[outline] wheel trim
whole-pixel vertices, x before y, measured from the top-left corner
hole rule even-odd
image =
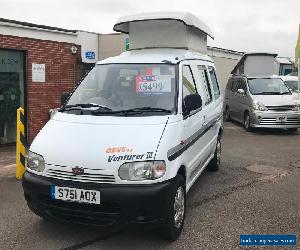
[[[227,108],[225,113],[225,117],[227,121],[228,120],[230,116],[230,113],[228,108]]]
[[[216,152],[217,162],[219,164],[220,164],[221,158],[221,143],[219,139],[217,142]]]
[[[179,186],[176,192],[174,202],[174,223],[176,228],[180,228],[182,224],[184,216],[185,208],[185,203],[184,190],[182,186]]]
[[[244,125],[245,123],[245,128],[247,128],[247,130],[250,126],[250,119],[249,115],[246,115]]]

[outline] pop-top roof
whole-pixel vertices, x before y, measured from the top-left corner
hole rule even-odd
[[[238,69],[242,66],[249,56],[250,57],[261,57],[261,56],[265,57],[269,57],[273,58],[277,57],[277,54],[271,53],[245,53],[237,64],[231,72],[231,74],[237,74]],[[262,62],[257,61],[256,64],[260,64]],[[249,74],[248,72],[244,72],[244,73]],[[264,66],[262,65],[258,66],[260,67]],[[272,64],[274,64],[273,61]],[[272,66],[273,68],[273,65]]]
[[[129,25],[132,21],[133,22],[152,20],[176,20],[182,22],[186,25],[198,29],[214,39],[212,32],[208,26],[197,17],[190,13],[186,12],[153,12],[149,13],[143,13],[132,15],[120,17],[117,22],[114,26],[114,31],[120,32],[128,34],[129,32]]]
[[[157,63],[176,64],[183,60],[195,59],[200,60],[204,60],[209,62],[213,62],[210,57],[197,52],[184,50],[184,49],[157,48],[156,48],[154,49],[133,50],[124,52],[119,55],[114,57],[110,57],[98,62],[97,64],[113,64],[120,63],[120,64],[124,63],[128,64],[129,63]]]

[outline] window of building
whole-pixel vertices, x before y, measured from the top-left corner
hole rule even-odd
[[[0,49],[0,145],[15,142],[16,138],[16,110],[20,107],[25,107],[25,97],[24,68],[24,52],[19,51],[11,50]]]

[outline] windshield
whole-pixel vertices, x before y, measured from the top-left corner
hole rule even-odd
[[[82,81],[68,101],[66,107],[89,108],[93,107],[94,111],[98,107],[98,111],[92,114],[114,113],[119,115],[123,110],[137,112],[137,108],[140,113],[161,113],[158,115],[163,115],[175,111],[176,84],[175,69],[175,65],[163,64],[111,64],[107,65],[96,65]]]
[[[249,90],[251,94],[256,95],[274,95],[287,94],[291,94],[289,90],[282,80],[278,78],[251,78],[253,79],[248,79]]]
[[[298,90],[298,81],[286,81],[284,82],[289,89],[293,92],[297,92]]]

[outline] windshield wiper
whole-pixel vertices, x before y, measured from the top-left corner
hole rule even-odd
[[[136,108],[124,110],[120,110],[112,111],[110,110],[106,111],[96,110],[92,111],[92,114],[96,115],[99,114],[121,114],[119,113],[128,114],[140,114],[144,112],[159,112],[170,113],[173,111],[166,109],[160,108],[146,107],[142,107],[140,108]]]
[[[64,112],[62,111],[75,110],[82,110],[82,108],[88,108],[97,107],[100,108],[96,110],[102,109],[103,110],[111,111],[111,109],[105,106],[97,104],[91,103],[81,103],[83,104],[78,103],[80,104],[67,105],[60,109],[59,111]]]
[[[124,112],[161,112],[170,113],[173,111],[166,109],[162,108],[146,107],[142,107],[140,108],[136,108],[125,110],[121,110]]]
[[[254,94],[257,95],[279,95],[282,93],[280,92],[274,92],[270,91],[266,91],[264,92],[259,92]]]

